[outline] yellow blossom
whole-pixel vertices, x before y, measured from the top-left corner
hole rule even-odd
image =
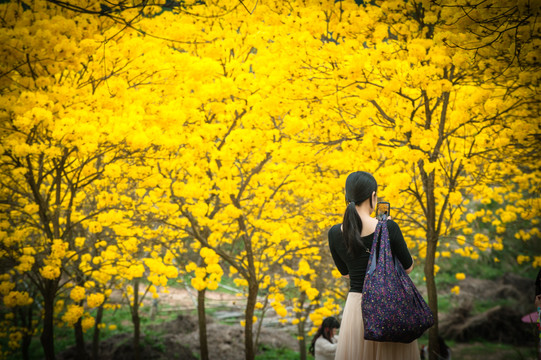
[[[99,306],[104,302],[105,298],[103,294],[99,293],[93,293],[95,294],[90,294],[87,298],[87,303],[90,308],[94,308]]]
[[[59,267],[48,265],[47,265],[39,269],[41,276],[46,279],[53,280],[57,279],[60,275],[61,272]]]
[[[76,305],[71,304],[73,305],[69,305],[67,310],[63,316],[62,315],[62,320],[69,326],[73,326],[83,315],[84,311],[83,307]]]
[[[78,302],[84,299],[85,297],[85,288],[80,286],[76,286],[71,290],[70,294],[70,298],[76,302]]]

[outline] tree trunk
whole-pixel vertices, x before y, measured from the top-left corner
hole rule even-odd
[[[22,340],[21,348],[22,358],[24,360],[30,360],[30,354],[29,350],[32,339],[33,327],[32,321],[33,317],[33,305],[29,305],[27,309],[21,309],[20,312],[21,317],[24,329],[25,329]]]
[[[205,297],[206,289],[202,289],[204,290],[198,291],[198,300],[197,304],[198,316],[199,334],[200,350],[200,360],[209,360],[208,345],[207,337],[206,320],[205,301]]]
[[[437,290],[434,273],[435,258],[435,254],[437,247],[437,239],[435,238],[435,234],[428,234],[427,239],[427,253],[424,271],[425,275],[428,295],[428,303],[434,317],[434,325],[429,330],[429,360],[437,360],[440,352],[438,339],[439,335],[438,305]]]
[[[256,349],[257,349],[259,345],[259,341],[261,333],[261,330],[263,326],[263,322],[265,317],[265,313],[267,308],[268,302],[268,296],[266,296],[265,301],[263,308],[263,311],[261,312],[261,316],[258,323],[257,330],[254,342],[255,345],[254,345]]]
[[[424,271],[426,281],[428,296],[428,303],[434,317],[434,324],[429,331],[429,360],[437,360],[440,352],[438,338],[439,334],[438,327],[438,309],[437,290],[435,282],[434,267],[436,254],[438,243],[438,234],[436,228],[436,206],[434,190],[435,186],[434,172],[428,174],[423,170],[421,162],[420,170],[423,186],[426,196],[426,210],[427,230],[426,234],[427,240],[427,248]]]
[[[101,324],[103,315],[103,305],[104,304],[100,305],[97,311],[95,324],[94,329],[92,345],[92,359],[95,360],[99,360],[99,356],[100,334],[100,329],[99,325]]]
[[[298,344],[299,346],[300,360],[306,360],[307,357],[305,333],[306,320],[307,316],[306,315],[305,320],[301,320],[303,316],[298,316],[299,322],[297,325],[297,332],[299,337]],[[306,292],[301,292],[299,299],[299,308],[302,309],[304,308],[304,304],[306,300]]]
[[[245,318],[245,360],[255,360],[255,351],[253,339],[253,318],[255,310],[255,305],[257,301],[258,285],[254,277],[249,280],[249,289],[246,307]]]
[[[82,327],[82,316],[74,325],[76,354],[76,359],[86,360],[88,357],[86,352],[85,347],[84,335]]]
[[[55,360],[54,337],[54,303],[58,281],[45,279],[44,282],[44,291],[43,296],[44,302],[43,313],[44,311],[43,320],[43,330],[40,339],[43,348],[44,354],[46,360]]]
[[[134,337],[133,342],[134,360],[141,360],[140,351],[140,327],[139,306],[139,279],[134,280],[134,296],[132,310],[132,320],[134,327]]]
[[[307,358],[306,340],[305,337],[305,327],[306,321],[300,321],[297,325],[297,329],[299,336],[299,338],[298,342],[300,355],[300,360],[306,360]]]

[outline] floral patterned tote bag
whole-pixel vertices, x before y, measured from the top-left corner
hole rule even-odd
[[[384,342],[394,342],[409,343],[420,337],[434,323],[433,314],[398,259],[394,258],[391,252],[387,221],[383,220],[378,223],[375,233],[363,289],[362,306],[362,313],[365,332],[364,337],[368,340]]]

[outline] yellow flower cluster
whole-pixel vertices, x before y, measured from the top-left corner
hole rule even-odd
[[[14,268],[19,272],[23,273],[31,270],[35,262],[35,260],[34,256],[30,255],[23,255],[17,259],[21,262]]]
[[[11,307],[20,306],[24,306],[29,305],[33,303],[33,298],[31,298],[27,292],[13,291],[12,291],[5,295],[3,301],[5,306],[11,308]]]
[[[474,239],[474,245],[482,251],[484,251],[488,248],[490,247],[489,239],[486,235],[482,234],[475,234]]]
[[[7,295],[11,290],[15,288],[15,284],[13,282],[7,281],[4,281],[0,282],[0,294],[5,295]]]
[[[75,305],[71,304],[72,305],[69,305],[66,311],[62,317],[62,319],[67,325],[71,327],[72,326],[83,316],[84,312],[84,310],[82,306]]]
[[[95,319],[93,317],[89,316],[86,316],[82,319],[81,324],[82,327],[84,333],[85,332],[89,329],[93,327],[95,323]]]
[[[70,298],[74,301],[77,302],[82,301],[85,297],[85,288],[80,286],[76,286],[71,290],[70,294]]]
[[[150,275],[147,277],[150,282],[156,286],[167,286],[167,278],[174,278],[178,276],[178,271],[175,266],[170,265],[166,265],[159,259],[151,258],[147,258],[143,261],[150,271]]]
[[[308,333],[310,336],[314,334],[325,318],[331,316],[338,314],[340,310],[338,306],[334,303],[332,299],[330,299],[324,303],[324,306],[317,308],[312,312],[309,315],[310,320],[312,321],[314,325],[312,329]]]
[[[473,247],[467,246],[463,248],[461,248],[455,249],[454,252],[462,256],[463,257],[468,257],[472,259],[472,260],[476,260],[479,258],[479,254],[475,251],[474,251]]]
[[[221,278],[223,274],[223,270],[219,264],[220,258],[215,251],[207,247],[203,247],[199,252],[207,267],[198,267],[193,261],[186,266],[186,272],[194,272],[195,277],[191,278],[191,284],[195,289],[199,291],[204,289],[215,290],[218,288]],[[245,283],[245,279],[235,279],[234,281],[240,286]]]
[[[309,281],[297,278],[295,278],[294,281],[295,286],[301,290],[299,291],[301,291],[305,292],[307,296],[311,301],[315,299],[319,294],[318,290],[312,287],[313,284]]]
[[[20,346],[23,335],[23,332],[21,331],[10,331],[8,345],[10,349],[15,350],[13,349],[18,349]]]
[[[87,298],[87,301],[88,307],[93,308],[100,306],[103,302],[104,302],[105,298],[104,294],[98,293],[92,293],[94,294],[90,294]]]
[[[59,267],[48,265],[46,265],[39,270],[42,277],[46,279],[52,280],[57,279],[60,275],[61,272]]]
[[[525,262],[529,262],[530,260],[530,256],[526,255],[518,255],[517,258],[517,263],[520,265],[524,263]]]

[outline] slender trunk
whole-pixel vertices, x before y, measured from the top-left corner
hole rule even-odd
[[[300,355],[300,360],[306,360],[307,358],[306,340],[305,337],[305,326],[306,322],[304,321],[300,321],[297,325],[297,329],[299,336],[299,340],[298,340]]]
[[[434,325],[429,330],[429,360],[437,360],[440,352],[438,339],[439,335],[438,305],[437,290],[434,273],[435,257],[429,254],[435,254],[437,247],[437,239],[434,234],[428,234],[427,239],[428,242],[427,247],[427,253],[424,271],[425,275],[428,295],[428,304],[432,311],[434,318]]]
[[[24,335],[23,336],[21,349],[22,355],[22,359],[25,360],[30,360],[29,349],[31,342],[32,337],[26,334]]]
[[[134,337],[133,342],[134,360],[141,360],[140,351],[140,328],[139,305],[139,281],[137,278],[134,282],[134,296],[132,310],[132,320],[134,327]]]
[[[257,349],[259,345],[259,340],[263,323],[265,316],[266,311],[268,303],[268,296],[265,297],[265,302],[263,306],[263,310],[261,313],[261,318],[260,318],[258,323],[256,335],[254,343],[255,348]]]
[[[92,345],[92,359],[95,360],[99,360],[99,356],[100,334],[100,329],[99,325],[101,324],[103,316],[103,305],[104,304],[100,305],[97,311],[95,324],[94,329]]]
[[[25,360],[30,360],[30,354],[29,350],[32,339],[33,327],[32,321],[33,315],[33,307],[31,304],[25,311],[24,309],[20,311],[21,316],[22,320],[25,330],[23,335],[21,347],[22,359]]]
[[[76,350],[76,357],[77,359],[86,360],[88,357],[86,352],[85,347],[84,335],[82,327],[82,317],[81,317],[74,326],[75,338],[76,346],[75,344]]]
[[[425,275],[428,295],[428,303],[434,317],[434,324],[429,331],[429,360],[437,360],[440,352],[438,339],[439,333],[438,326],[439,322],[438,317],[438,309],[437,290],[434,272],[436,254],[438,243],[438,234],[436,228],[436,204],[434,191],[435,185],[434,171],[428,174],[421,169],[423,186],[426,196],[427,244],[427,248],[424,271]]]
[[[199,331],[200,353],[200,360],[209,360],[208,345],[207,337],[206,320],[205,301],[205,297],[206,289],[198,291],[198,300],[197,304],[198,316]]]
[[[44,354],[46,360],[55,360],[54,337],[54,298],[55,300],[57,281],[55,280],[46,280],[44,282],[44,292],[43,296],[44,300],[43,314],[43,330],[40,339],[43,348]]]
[[[299,321],[297,325],[297,331],[299,338],[298,342],[300,355],[300,360],[306,360],[307,356],[306,345],[305,334],[305,330],[306,320],[302,320],[302,316],[298,316]],[[301,292],[299,299],[299,308],[302,309],[304,308],[304,303],[306,299],[306,295],[305,292]]]
[[[245,316],[245,360],[255,360],[255,349],[253,339],[253,318],[255,310],[255,306],[257,299],[258,289],[258,285],[254,277],[249,280],[249,288]]]

